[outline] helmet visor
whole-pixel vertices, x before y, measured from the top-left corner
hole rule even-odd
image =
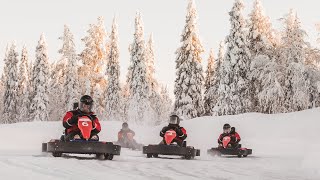
[[[170,116],[169,123],[172,124],[178,124],[178,117],[174,116]]]
[[[87,105],[92,105],[93,104],[93,100],[91,99],[83,99],[79,102],[86,104]]]
[[[224,128],[223,131],[225,133],[230,133],[231,132],[231,128]]]
[[[80,110],[84,112],[92,112],[93,106],[93,102],[91,103],[80,102],[79,107]]]

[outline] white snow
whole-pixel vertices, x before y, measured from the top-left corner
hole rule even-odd
[[[133,151],[123,148],[120,156],[116,156],[113,161],[105,161],[97,160],[89,155],[82,155],[78,158],[71,156],[57,158],[41,153],[41,143],[60,136],[63,129],[61,122],[34,122],[0,125],[0,179],[20,180],[35,179],[57,180],[68,179],[108,179],[112,178],[119,179],[225,179],[255,179],[281,179],[285,180],[320,179],[320,144],[318,139],[320,122],[320,108],[287,114],[265,115],[254,113],[233,116],[215,117],[203,117],[185,121],[181,123],[188,130],[188,144],[201,149],[201,156],[193,160],[173,159],[169,156],[159,159],[148,159],[139,151]],[[242,138],[243,146],[253,149],[253,155],[246,158],[220,158],[208,156],[205,150],[216,145],[216,140],[221,131],[222,125],[227,122],[236,127]],[[136,132],[138,141],[147,144],[160,142],[159,132],[162,126],[152,127],[129,125]],[[122,122],[109,121],[102,123],[101,139],[109,141],[115,141]]]

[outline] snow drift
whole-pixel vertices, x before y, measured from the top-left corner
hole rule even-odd
[[[139,151],[133,151],[126,149],[122,149],[121,156],[115,157],[113,161],[99,161],[88,155],[82,155],[78,158],[71,156],[67,156],[63,158],[55,158],[41,153],[41,143],[60,136],[63,130],[61,122],[32,122],[4,125],[0,125],[0,162],[1,166],[0,171],[1,179],[56,179],[104,179],[108,178],[127,179],[235,179],[320,179],[320,143],[318,138],[320,123],[320,108],[295,113],[271,115],[266,115],[254,113],[233,116],[215,117],[203,117],[181,122],[188,131],[188,144],[201,149],[201,156],[193,160],[173,159],[167,156],[162,159],[148,159]],[[242,138],[243,147],[253,148],[253,156],[245,158],[214,158],[206,154],[206,150],[217,145],[217,139],[222,130],[222,125],[227,122],[236,127]],[[146,144],[160,142],[159,132],[163,126],[148,127],[129,124],[130,128],[136,131],[136,141]],[[121,122],[102,122],[102,131],[100,135],[101,139],[109,141],[116,141],[117,133],[121,126]]]

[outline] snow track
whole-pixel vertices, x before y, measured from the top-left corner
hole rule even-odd
[[[271,179],[288,180],[320,180],[320,142],[316,140],[320,123],[320,108],[296,113],[275,115],[248,114],[236,116],[216,117],[204,117],[182,122],[188,133],[188,144],[201,149],[201,156],[193,160],[185,160],[178,157],[163,156],[156,158],[147,159],[140,151],[133,151],[126,149],[122,149],[121,156],[115,156],[113,161],[106,161],[96,160],[93,155],[81,155],[77,157],[73,155],[66,155],[60,158],[55,158],[50,155],[41,153],[41,143],[59,137],[63,129],[60,122],[41,122],[23,123],[8,125],[0,125],[0,137],[2,137],[0,147],[0,169],[1,179],[19,180],[40,179],[57,180],[72,179],[79,180],[83,179],[90,180],[115,178],[120,179],[212,179],[216,180],[235,179],[258,179],[267,180]],[[225,158],[217,158],[206,155],[206,150],[215,145],[216,139],[220,132],[222,126],[225,121],[236,127],[242,138],[243,145],[253,149],[253,155],[246,158],[229,157]],[[159,142],[161,140],[158,136],[161,126],[150,128],[135,126],[131,125],[137,134],[137,140],[146,144]],[[114,141],[121,124],[120,122],[102,122],[101,140]],[[12,133],[16,134],[11,138],[5,138]]]

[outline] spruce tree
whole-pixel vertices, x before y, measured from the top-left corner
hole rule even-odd
[[[34,92],[30,108],[31,113],[31,117],[32,117],[34,121],[48,121],[48,106],[49,102],[48,93],[49,68],[48,55],[47,50],[47,46],[45,38],[46,37],[42,34],[36,48],[36,57],[33,68],[33,74],[32,78],[33,84],[33,90]]]
[[[106,72],[107,74],[108,82],[106,90],[106,101],[105,99],[106,105],[106,112],[107,120],[113,120],[120,121],[122,118],[121,110],[122,104],[121,96],[120,79],[120,72],[119,55],[118,34],[118,29],[116,21],[114,17],[113,21],[111,33],[110,38],[110,50],[108,58],[107,68]]]
[[[227,48],[224,60],[222,64],[221,79],[219,88],[218,92],[219,96],[217,103],[214,109],[214,114],[221,115],[232,115],[242,113],[251,112],[251,104],[249,90],[250,81],[248,79],[248,75],[250,59],[250,52],[248,48],[247,39],[247,34],[245,28],[245,21],[242,12],[244,6],[242,0],[236,0],[232,9],[230,13],[229,12],[230,18],[231,28],[230,33],[227,38]]]
[[[174,109],[176,113],[186,119],[202,116],[204,112],[202,96],[203,84],[204,79],[203,74],[202,66],[201,64],[202,60],[200,55],[204,51],[199,38],[197,27],[197,15],[194,1],[190,0],[188,5],[186,19],[186,23],[180,41],[182,45],[178,49],[176,52],[177,55],[176,60],[176,77],[174,89],[175,99]]]
[[[17,93],[18,85],[18,73],[17,75],[18,54],[16,50],[16,46],[14,42],[11,46],[6,58],[5,63],[5,74],[6,72],[5,79],[5,85],[3,101],[4,101],[4,107],[2,119],[2,122],[6,124],[9,123],[14,123],[18,121],[18,116],[17,107],[18,97]]]

